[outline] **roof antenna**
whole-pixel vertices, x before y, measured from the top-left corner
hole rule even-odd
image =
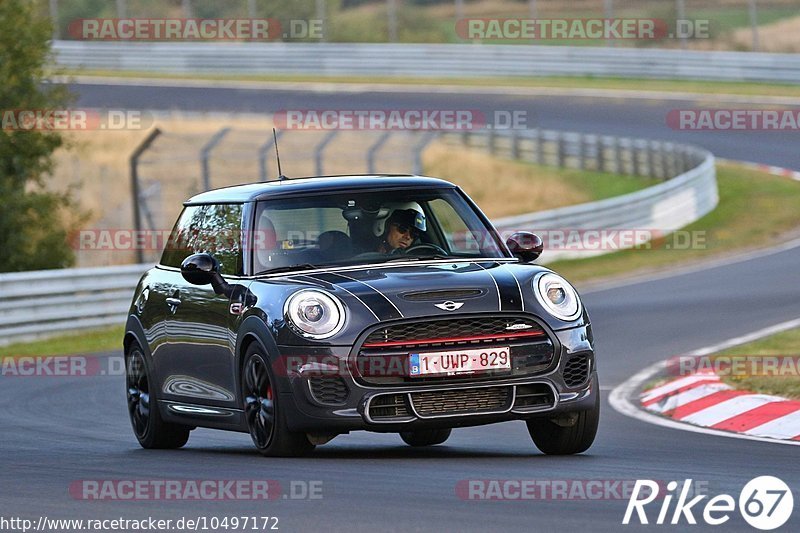
[[[288,179],[287,177],[282,174],[280,159],[279,155],[277,137],[276,130],[277,129],[273,128],[273,135],[275,147],[278,170],[279,175],[278,180],[281,181]]]

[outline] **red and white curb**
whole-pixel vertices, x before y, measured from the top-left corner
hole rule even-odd
[[[713,374],[701,373],[676,379],[644,393],[640,392],[645,384],[668,371],[668,361],[661,361],[644,369],[613,389],[609,397],[609,403],[617,412],[644,422],[664,427],[697,433],[780,444],[800,446],[800,402],[785,399],[780,397],[733,390]],[[800,326],[800,318],[778,324],[692,352],[686,356],[705,356]]]
[[[717,158],[718,162],[735,164],[759,171],[767,173],[771,175],[789,178],[800,182],[800,172],[795,170],[782,167],[758,163],[743,161],[725,159],[721,158]]]
[[[640,397],[640,405],[648,411],[680,421],[717,430],[736,432],[748,435],[778,439],[800,441],[800,401],[790,400],[780,397],[737,390],[722,382],[719,376],[710,371],[677,378],[642,393]]]

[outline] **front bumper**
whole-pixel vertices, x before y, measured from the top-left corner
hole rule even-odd
[[[280,384],[280,405],[287,410],[287,420],[291,431],[325,434],[336,434],[356,430],[395,432],[429,428],[461,427],[481,425],[511,420],[525,420],[538,417],[556,417],[560,414],[590,409],[594,406],[599,387],[590,326],[553,332],[555,349],[553,366],[538,374],[511,378],[498,376],[454,383],[412,384],[405,386],[376,386],[359,383],[348,370],[336,372],[337,383],[332,388],[315,380],[321,379],[319,364],[304,365],[286,373]],[[290,359],[294,357],[310,358],[316,361],[342,360],[339,370],[348,368],[349,347],[338,347],[313,350],[292,346],[279,346],[281,356]],[[576,379],[573,371],[577,368],[586,375],[581,379]],[[576,358],[582,358],[586,366],[575,365]],[[382,413],[391,416],[377,416]]]

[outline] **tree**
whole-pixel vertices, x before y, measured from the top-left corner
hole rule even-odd
[[[65,143],[59,132],[44,130],[21,130],[6,122],[0,132],[0,271],[17,271],[65,267],[74,264],[74,254],[68,240],[70,221],[75,224],[77,208],[69,192],[56,192],[45,188],[53,167],[52,153]],[[50,64],[50,39],[52,28],[50,21],[40,15],[35,3],[28,0],[0,0],[0,107],[1,119],[23,110],[44,110],[63,109],[70,103],[71,97],[64,86],[46,84],[46,70]]]

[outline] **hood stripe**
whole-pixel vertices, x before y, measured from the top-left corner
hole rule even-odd
[[[515,277],[509,271],[500,268],[486,269],[481,265],[477,265],[485,270],[491,276],[494,281],[498,291],[499,307],[499,311],[519,311],[523,310],[522,296],[521,289]]]
[[[370,289],[379,295],[387,302],[391,305],[399,316],[392,318],[403,318],[404,316],[398,307],[385,295],[377,289],[368,283],[364,281],[341,274],[335,274],[337,275],[353,281],[362,284]]]
[[[320,278],[321,276],[316,277],[308,276],[299,276],[298,279],[306,279],[311,280],[318,283],[321,282],[327,285],[334,287],[343,291],[350,295],[363,305],[377,320],[381,320],[375,313],[370,306],[365,303],[359,296],[352,292],[342,285],[325,280]]]
[[[502,303],[502,299],[500,289],[498,285],[497,281],[490,271],[478,263],[472,263],[477,266],[486,272],[492,280],[495,286],[497,292],[498,302],[498,310],[502,311],[503,306]]]
[[[518,279],[511,269],[510,269],[505,265],[501,265],[501,268],[509,273],[514,280],[516,284],[519,291],[521,307],[521,310],[524,311],[525,309],[524,295],[520,284]]]
[[[307,277],[335,285],[352,294],[367,307],[374,316],[380,321],[396,319],[403,317],[402,313],[397,308],[387,297],[373,287],[362,281],[348,277],[338,273],[320,273],[307,276]],[[352,290],[346,289],[345,284],[349,285]],[[365,290],[356,290],[361,287]]]

